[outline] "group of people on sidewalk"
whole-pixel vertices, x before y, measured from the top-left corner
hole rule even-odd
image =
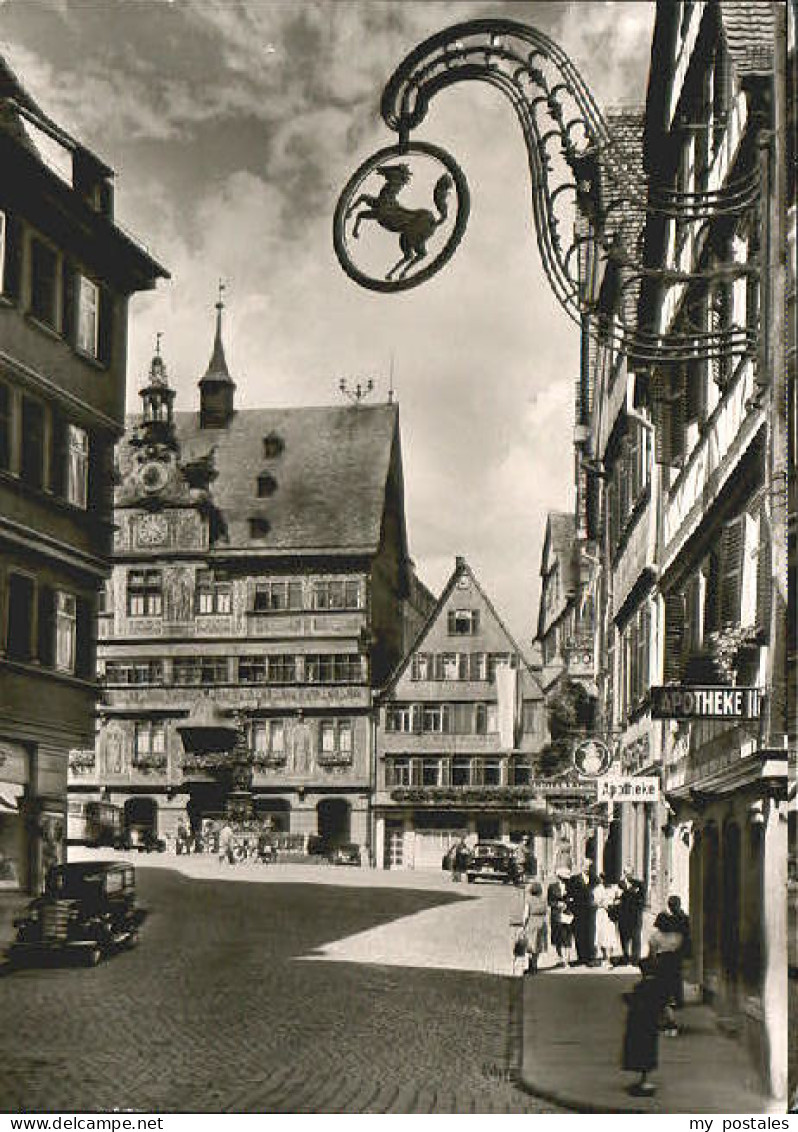
[[[645,889],[643,884],[627,869],[617,884],[608,882],[603,875],[586,868],[573,874],[561,868],[547,886],[545,896],[541,881],[533,881],[527,888],[523,928],[529,960],[527,970],[536,971],[540,954],[552,947],[556,953],[558,964],[596,966],[638,962],[640,958]]]

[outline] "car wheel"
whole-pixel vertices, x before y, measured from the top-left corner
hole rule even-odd
[[[127,948],[131,949],[136,947],[139,943],[140,935],[138,928],[130,933],[127,939],[126,944]]]
[[[102,956],[102,951],[99,945],[95,945],[88,949],[87,948],[86,959],[87,966],[91,967],[95,967],[100,963]]]
[[[467,878],[467,882],[470,884],[475,882],[476,878],[474,875],[468,873]]]

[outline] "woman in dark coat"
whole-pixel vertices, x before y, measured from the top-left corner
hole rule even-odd
[[[659,1022],[662,999],[662,989],[659,980],[653,972],[644,970],[643,977],[630,992],[624,995],[627,1006],[627,1014],[622,1053],[622,1069],[640,1073],[639,1079],[628,1088],[633,1095],[650,1096],[655,1092],[655,1086],[647,1080],[648,1074],[658,1066],[659,1035]]]

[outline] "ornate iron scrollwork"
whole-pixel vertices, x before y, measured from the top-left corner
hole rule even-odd
[[[359,169],[343,191],[335,216],[335,249],[345,271],[361,285],[384,291],[401,289],[424,281],[451,257],[463,232],[465,217],[444,251],[416,272],[402,260],[381,277],[353,265],[345,221],[356,205],[357,185],[389,158],[402,162],[403,155],[426,147],[410,141],[412,132],[424,120],[431,100],[440,91],[461,81],[478,80],[498,88],[509,100],[519,121],[528,155],[537,246],[548,281],[565,312],[579,324],[594,308],[594,297],[589,294],[589,281],[600,274],[595,260],[618,273],[619,293],[653,276],[666,284],[692,283],[700,277],[644,267],[634,218],[642,209],[686,224],[731,214],[738,215],[755,205],[760,191],[757,171],[714,191],[684,193],[648,187],[628,153],[613,134],[589,88],[565,52],[551,38],[536,29],[510,20],[487,18],[455,25],[422,42],[400,63],[386,85],[381,102],[381,116],[400,141],[397,147],[379,152]],[[697,357],[714,357],[755,348],[752,330],[736,326],[720,331],[689,325],[684,332],[668,331],[667,338],[631,324],[622,315],[609,326],[591,318],[591,331],[624,348],[639,364],[654,361],[687,362]],[[450,169],[459,167],[437,147],[435,153]],[[564,230],[574,234],[566,244],[561,234]],[[586,272],[586,260],[592,256],[593,266]],[[751,261],[739,271],[752,271]]]

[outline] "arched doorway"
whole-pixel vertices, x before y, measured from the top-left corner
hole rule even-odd
[[[124,827],[126,832],[149,833],[157,836],[158,826],[158,808],[157,803],[153,798],[145,796],[137,796],[128,799],[124,804]]]
[[[333,848],[351,841],[351,807],[347,800],[339,798],[322,799],[317,806],[318,830],[320,840],[325,848]]]
[[[288,833],[290,829],[290,813],[291,809],[290,802],[282,797],[255,797],[254,802],[255,817],[258,821],[270,822],[272,832]]]

